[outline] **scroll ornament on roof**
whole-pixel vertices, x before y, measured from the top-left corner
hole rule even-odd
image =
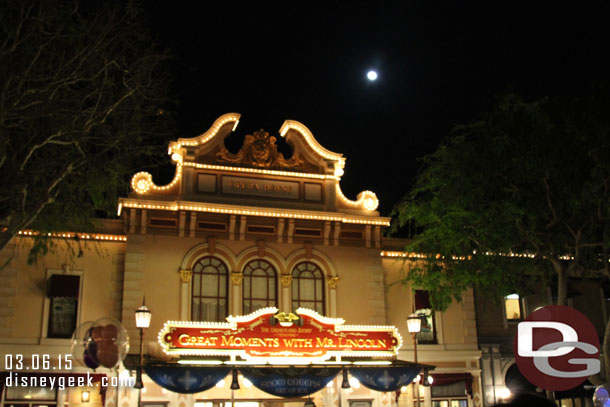
[[[243,146],[237,154],[233,154],[223,147],[221,151],[217,153],[217,158],[220,162],[224,162],[236,164],[244,164],[250,166],[274,169],[275,168],[280,168],[301,169],[303,162],[300,158],[298,158],[296,153],[289,159],[284,158],[283,154],[277,150],[276,139],[267,132],[262,129],[255,132],[251,135],[246,135]]]

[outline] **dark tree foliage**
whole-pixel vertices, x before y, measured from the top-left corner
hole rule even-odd
[[[413,189],[394,210],[398,226],[412,221],[423,231],[410,242],[407,251],[428,254],[426,260],[414,265],[406,279],[430,291],[433,306],[442,310],[454,299],[459,300],[465,288],[474,288],[494,299],[513,292],[527,292],[532,285],[539,284],[555,272],[558,278],[558,304],[565,305],[568,276],[588,275],[604,278],[610,277],[608,250],[610,245],[610,122],[608,98],[599,96],[576,100],[543,99],[528,103],[515,95],[502,97],[494,109],[475,122],[457,127],[435,152],[424,159],[424,167]]]
[[[140,8],[132,1],[25,0],[8,0],[0,3],[0,189],[0,251],[21,229],[32,228],[44,233],[54,231],[91,231],[93,216],[103,214],[111,214],[116,211],[116,196],[127,192],[129,178],[135,170],[155,161],[153,146],[163,144],[169,135],[170,121],[162,108],[167,102],[168,82],[161,69],[169,57],[154,47],[143,21]],[[40,239],[34,250],[45,250],[48,242]]]

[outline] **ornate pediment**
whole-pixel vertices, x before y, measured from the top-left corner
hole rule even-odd
[[[339,185],[346,159],[341,155],[328,150],[319,144],[306,126],[296,121],[286,120],[279,130],[279,135],[293,151],[293,155],[287,159],[278,149],[278,139],[262,129],[246,136],[240,150],[233,155],[225,146],[225,140],[237,127],[241,115],[231,112],[219,117],[208,131],[194,138],[181,138],[168,144],[168,152],[176,166],[175,178],[167,185],[156,185],[152,179],[152,175],[146,172],[140,172],[134,175],[131,182],[134,196],[152,198],[164,203],[173,196],[185,201],[211,205],[242,204],[256,201],[257,205],[266,205],[263,201],[268,198],[268,205],[273,208],[281,207],[299,211],[303,209],[323,211],[326,215],[313,218],[308,215],[304,218],[330,221],[336,219],[336,212],[358,216],[378,216],[375,211],[379,201],[372,191],[362,191],[354,201],[344,196]],[[149,209],[158,209],[163,206],[156,203]],[[231,209],[228,213],[242,213]],[[295,212],[294,216],[298,217],[300,212]]]
[[[219,162],[232,164],[243,166],[249,166],[268,169],[280,169],[303,170],[303,162],[296,153],[289,159],[284,158],[283,154],[278,151],[275,137],[268,135],[270,134],[262,129],[250,135],[246,135],[242,148],[235,154],[230,153],[224,146],[215,156]]]

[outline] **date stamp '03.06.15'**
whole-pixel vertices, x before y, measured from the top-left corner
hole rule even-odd
[[[25,356],[21,354],[6,354],[4,358],[4,368],[5,374],[3,385],[7,387],[45,387],[62,390],[68,387],[94,387],[98,381],[101,387],[133,387],[136,379],[129,377],[120,377],[103,375],[93,375],[89,372],[73,372],[73,362],[72,355],[68,354],[51,355],[47,354],[34,354]]]

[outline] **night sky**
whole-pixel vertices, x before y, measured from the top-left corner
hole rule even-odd
[[[346,157],[346,166],[341,185],[348,198],[355,199],[358,192],[369,189],[379,195],[381,215],[387,215],[409,188],[421,165],[418,158],[433,151],[455,124],[471,121],[491,107],[497,94],[516,92],[530,99],[550,95],[585,95],[606,81],[610,66],[610,2],[523,2],[494,0],[479,4],[456,1],[378,2],[249,2],[245,5],[235,2],[191,2],[145,1],[144,6],[157,42],[170,49],[176,58],[172,65],[173,91],[177,104],[174,109],[180,137],[193,137],[207,130],[218,116],[232,111],[243,114],[239,126],[229,142],[238,144],[243,136],[261,128],[276,136],[283,120],[292,119],[307,125],[321,145]],[[379,80],[371,83],[365,78],[369,68],[378,70]]]

